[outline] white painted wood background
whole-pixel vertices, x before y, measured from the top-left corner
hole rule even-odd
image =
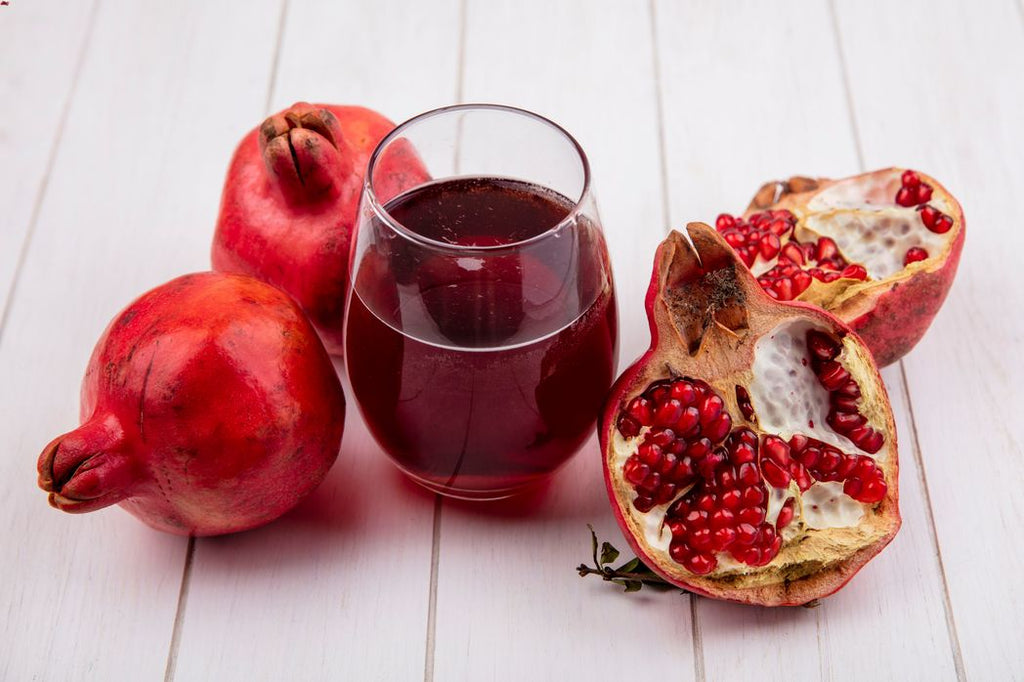
[[[952,0],[795,2],[644,0],[228,1],[14,0],[0,8],[0,584],[0,680],[701,680],[1024,679],[1024,495],[1024,440],[1017,424],[1024,411],[1024,286],[1017,254],[1024,253],[1019,204],[1024,181],[1024,0]],[[964,203],[970,227],[958,280],[928,336],[906,360],[885,371],[901,437],[903,530],[849,586],[816,609],[767,610],[725,604],[677,593],[622,594],[605,582],[579,579],[572,568],[589,555],[588,522],[604,537],[624,547],[605,498],[596,443],[592,442],[539,498],[482,507],[437,500],[404,481],[384,459],[351,408],[341,456],[324,485],[300,508],[263,530],[194,542],[153,532],[117,509],[75,518],[50,510],[35,485],[35,458],[46,441],[76,424],[78,384],[93,344],[110,317],[135,295],[182,272],[204,269],[225,166],[238,137],[266,114],[301,99],[368,105],[397,120],[454,101],[498,101],[534,109],[567,126],[589,152],[619,289],[623,366],[647,345],[642,302],[655,246],[670,227],[742,208],[761,181],[796,174],[844,175],[891,164],[918,167],[940,178]]]

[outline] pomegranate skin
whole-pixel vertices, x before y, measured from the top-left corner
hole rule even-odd
[[[321,482],[338,454],[344,424],[345,404],[341,386],[328,354],[301,310],[286,294],[250,277],[208,272],[181,276],[142,295],[113,319],[94,349],[81,387],[80,427],[51,441],[38,460],[39,483],[54,507],[70,513],[88,512],[117,503],[151,527],[177,535],[206,536],[246,530],[266,524],[295,506]]]
[[[299,103],[270,117],[246,135],[236,149],[225,180],[211,254],[213,270],[251,275],[282,289],[296,299],[315,326],[329,353],[341,355],[343,314],[348,282],[349,255],[359,200],[369,157],[379,141],[395,127],[391,121],[366,107]],[[399,141],[381,161],[374,181],[383,201],[429,178],[414,150]]]
[[[889,544],[900,528],[897,443],[895,427],[884,384],[862,340],[835,316],[814,305],[798,301],[780,303],[769,298],[724,241],[707,225],[689,224],[687,231],[693,246],[681,235],[673,233],[657,249],[653,274],[645,301],[651,336],[650,348],[624,371],[610,389],[598,426],[606,488],[614,516],[634,554],[648,567],[670,583],[691,592],[714,599],[764,606],[799,606],[830,595],[843,587],[865,564]],[[778,573],[778,580],[754,586],[743,585],[741,580],[716,580],[692,573],[666,562],[665,554],[652,547],[638,527],[634,511],[624,496],[622,477],[613,470],[617,423],[627,404],[647,387],[669,376],[690,376],[716,383],[721,376],[743,377],[751,363],[749,344],[743,338],[751,329],[766,328],[758,319],[763,317],[802,318],[846,336],[847,341],[863,348],[858,361],[858,376],[862,386],[874,385],[878,403],[873,413],[883,425],[891,458],[885,465],[889,488],[875,510],[880,530],[869,543],[820,558],[820,569],[790,574]],[[708,271],[737,274],[734,288],[731,274],[716,281],[728,283],[710,294],[714,305],[725,302],[724,317],[717,314],[705,324],[688,325],[712,308],[686,301],[686,292],[676,298],[671,290],[696,286],[672,281],[682,277],[688,280],[693,268],[677,255],[681,252],[693,252]],[[738,300],[746,312],[737,317],[727,299]],[[698,317],[689,319],[679,318],[680,310]],[[722,334],[720,325],[725,324],[733,330]],[[737,421],[742,410],[731,409]],[[705,346],[709,343],[716,347],[712,353]],[[816,557],[806,565],[819,565]],[[733,401],[723,393],[728,406]]]

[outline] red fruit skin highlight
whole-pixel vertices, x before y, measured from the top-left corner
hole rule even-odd
[[[369,157],[381,139],[395,127],[393,123],[374,111],[362,107],[299,103],[270,117],[246,135],[236,149],[226,177],[211,255],[214,270],[252,275],[283,290],[297,300],[316,327],[330,354],[341,354],[343,318],[352,234]],[[373,183],[382,202],[430,177],[413,149],[399,140],[379,162]]]
[[[205,536],[241,531],[263,525],[292,508],[320,483],[337,456],[344,424],[345,400],[330,358],[300,309],[286,294],[247,276],[199,273],[179,277],[141,296],[113,319],[94,349],[81,389],[80,427],[51,441],[38,458],[39,486],[49,493],[50,505],[72,514],[92,511],[117,503],[153,528],[178,535]]]

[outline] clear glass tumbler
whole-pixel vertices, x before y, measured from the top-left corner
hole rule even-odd
[[[579,144],[561,127],[538,115],[512,107],[479,104],[448,107],[427,112],[400,125],[382,141],[370,159],[353,248],[345,336],[346,366],[357,403],[377,443],[406,474],[431,490],[454,497],[485,500],[505,497],[547,477],[577,452],[590,435],[617,363],[617,312],[607,250],[590,185],[589,163]]]

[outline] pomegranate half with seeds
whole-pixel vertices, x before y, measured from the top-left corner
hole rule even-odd
[[[797,605],[833,593],[891,540],[899,528],[896,431],[886,391],[868,349],[856,335],[829,313],[808,304],[777,302],[768,296],[726,243],[710,226],[696,223],[687,227],[693,245],[676,231],[659,247],[646,303],[653,337],[650,349],[620,377],[611,390],[600,428],[606,483],[619,524],[642,562],[673,584],[710,597],[764,605]]]
[[[932,177],[910,170],[891,168],[837,180],[798,177],[762,185],[744,216],[719,215],[715,226],[755,275],[767,294],[778,300],[800,300],[821,306],[851,326],[868,345],[880,367],[893,363],[912,349],[924,334],[944,300],[956,272],[964,240],[964,215],[958,202]]]

